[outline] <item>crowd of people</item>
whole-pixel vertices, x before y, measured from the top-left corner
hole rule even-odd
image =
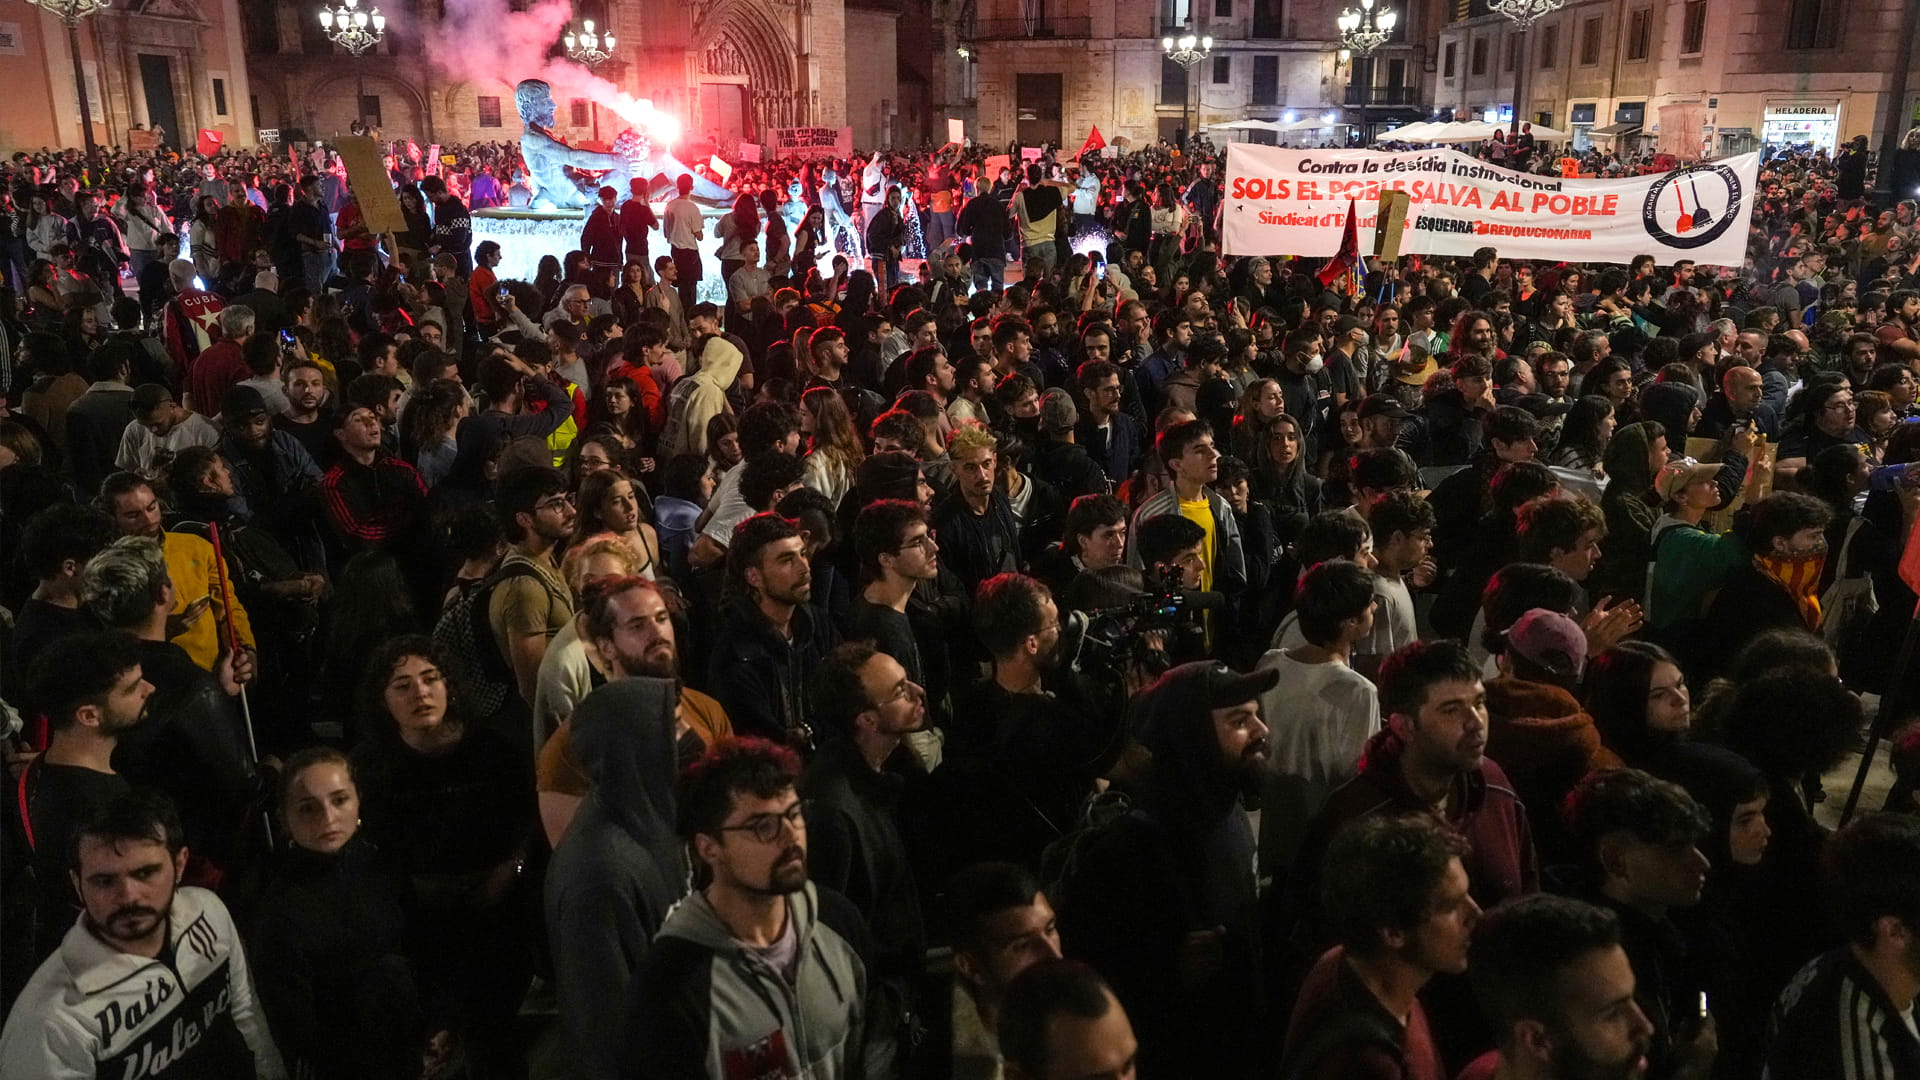
[[[700,1077],[1920,1078],[1920,728],[1904,645],[1917,597],[1898,571],[1920,506],[1920,231],[1912,199],[1880,207],[1848,193],[1850,162],[1794,151],[1765,161],[1742,267],[1408,257],[1323,276],[1319,260],[1220,254],[1218,155],[1203,143],[995,169],[971,147],[735,170],[730,208],[603,187],[576,250],[531,281],[501,280],[499,245],[472,242],[468,213],[514,172],[508,148],[389,176],[416,230],[374,235],[335,162],[231,155],[162,172],[130,159],[16,155],[6,179],[10,287],[0,286],[0,599],[6,620],[0,1070],[5,1076]],[[1896,780],[1884,806],[1830,831],[1821,780],[1871,728],[1860,694],[1877,695]],[[711,228],[722,242],[718,282],[693,250]]]

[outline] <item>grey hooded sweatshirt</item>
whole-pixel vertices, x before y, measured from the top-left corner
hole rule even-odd
[[[878,1046],[891,1040],[866,1031],[867,966],[865,929],[855,908],[843,896],[810,883],[786,898],[795,947],[791,981],[757,950],[735,939],[701,892],[694,892],[674,907],[635,977],[628,1011],[626,1076],[639,1078],[731,1080],[736,1077],[784,1077],[829,1080],[875,1075],[868,1061],[884,1059]]]
[[[545,880],[545,913],[556,973],[559,1011],[574,1049],[575,1075],[600,1079],[620,1076],[625,1002],[630,979],[674,904],[687,890],[686,848],[675,833],[675,719],[679,695],[675,681],[638,677],[614,680],[590,692],[573,715],[573,747],[592,787],[554,853]]]

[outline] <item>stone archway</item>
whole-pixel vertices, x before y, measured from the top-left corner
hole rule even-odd
[[[365,74],[366,92],[382,98],[382,134],[389,138],[414,138],[424,144],[436,137],[428,103],[420,88],[408,81],[383,71],[370,71]],[[357,75],[349,66],[348,70],[322,76],[314,81],[303,94],[310,117],[309,134],[323,138],[323,133],[346,132],[354,113],[354,98],[357,92]]]
[[[703,13],[693,29],[701,110],[698,120],[700,131],[716,130],[745,138],[765,139],[765,129],[803,124],[807,118],[802,95],[797,93],[793,58],[796,50],[791,35],[765,6],[755,0],[724,0]]]

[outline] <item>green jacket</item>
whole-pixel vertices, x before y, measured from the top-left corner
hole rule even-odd
[[[1651,566],[1646,618],[1648,626],[1660,630],[1678,621],[1703,617],[1713,596],[1735,570],[1747,563],[1750,557],[1746,544],[1732,533],[1719,534],[1671,515],[1662,515],[1651,532]]]

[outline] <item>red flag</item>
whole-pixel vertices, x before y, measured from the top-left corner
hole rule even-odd
[[[1104,148],[1107,144],[1095,125],[1091,130],[1089,137],[1080,149],[1074,156],[1077,159]]]
[[[211,129],[199,129],[196,150],[202,157],[211,157],[216,155],[220,152],[223,140],[223,136],[219,131]]]
[[[1354,200],[1350,199],[1345,228],[1339,250],[1320,271],[1318,278],[1322,286],[1329,286],[1342,275],[1352,272],[1358,266],[1359,256]]]
[[[1910,531],[1898,568],[1898,573],[1902,581],[1917,593],[1920,593],[1920,528],[1915,528]]]

